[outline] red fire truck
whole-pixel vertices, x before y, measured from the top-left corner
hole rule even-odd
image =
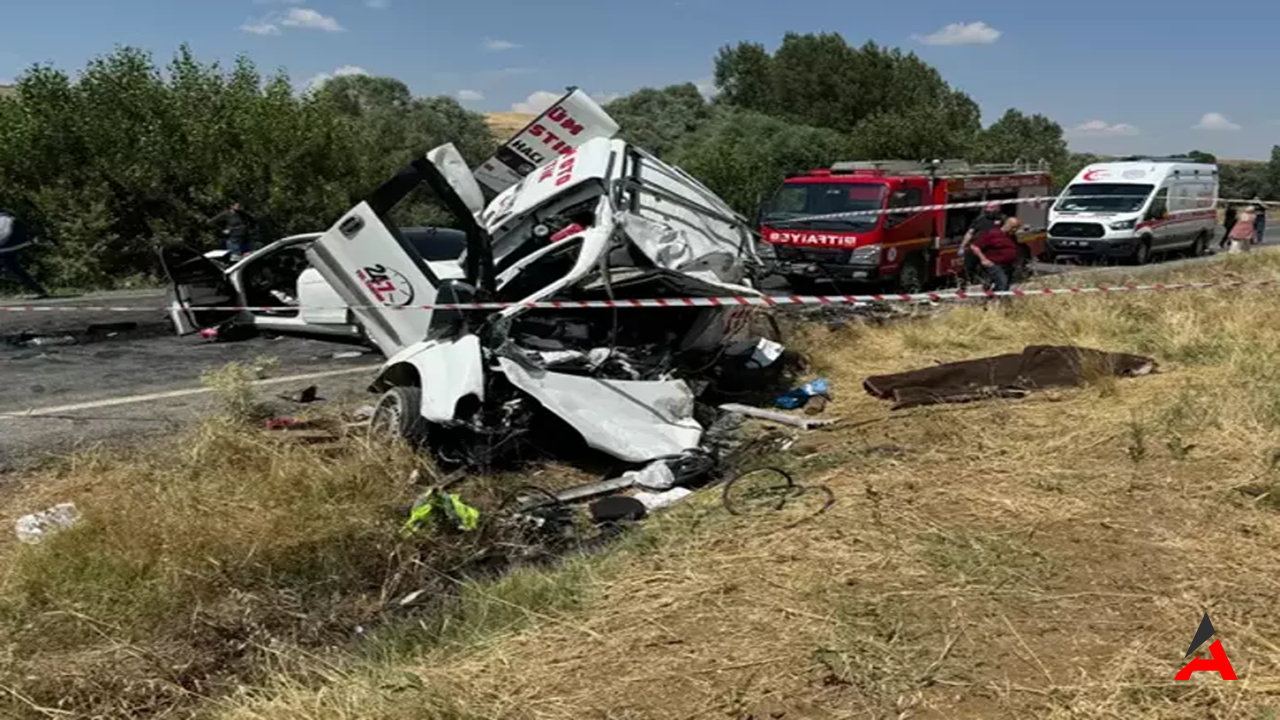
[[[1048,203],[1012,202],[1020,198],[1048,197],[1052,181],[1046,163],[974,164],[956,160],[923,162],[877,161],[836,163],[833,167],[791,175],[760,210],[762,238],[773,248],[780,271],[795,288],[811,286],[818,281],[889,284],[904,292],[919,292],[957,277],[964,264],[957,251],[967,229],[981,211],[981,206],[947,210],[912,210],[921,206],[971,202],[1001,202],[1004,216],[1016,216],[1023,222],[1020,237],[1024,263],[1039,256],[1045,248]],[[805,217],[885,209],[888,213],[810,220]]]

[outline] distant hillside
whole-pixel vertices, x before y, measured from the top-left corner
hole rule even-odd
[[[498,139],[503,141],[507,140],[533,120],[536,116],[532,114],[513,112],[496,112],[485,114],[485,121]]]
[[[8,95],[14,94],[16,92],[16,88],[11,85],[0,85],[0,97],[4,97]]]

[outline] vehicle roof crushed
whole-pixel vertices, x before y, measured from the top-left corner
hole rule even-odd
[[[397,411],[414,415],[407,420],[386,415],[403,434],[422,435],[440,460],[464,466],[482,466],[575,436],[590,448],[629,464],[668,462],[707,452],[706,428],[725,415],[710,403],[721,380],[743,369],[754,345],[740,341],[752,309],[740,307],[691,307],[537,310],[518,305],[533,301],[708,297],[758,294],[751,279],[758,262],[750,224],[690,175],[621,140],[598,138],[536,170],[481,208],[483,193],[452,145],[441,146],[409,165],[336,223],[309,251],[310,261],[353,309],[367,333],[388,358],[372,389],[402,396],[412,387],[413,397]],[[456,260],[426,261],[388,218],[394,207],[423,184],[457,216],[467,239],[465,252]],[[517,303],[500,311],[424,309],[420,305],[470,301]]]

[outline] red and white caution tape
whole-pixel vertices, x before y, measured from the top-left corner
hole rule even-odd
[[[766,225],[779,227],[798,223],[893,214],[915,214],[920,212],[984,207],[988,205],[1042,204],[1051,205],[1063,199],[1074,201],[1103,199],[1108,200],[1129,199],[1137,201],[1144,200],[1150,195],[1133,195],[1114,194],[1093,196],[1089,195],[1016,197],[1004,199],[993,199],[903,207],[882,208],[815,215],[806,215],[783,219],[766,221]],[[1182,215],[1215,211],[1216,204],[1208,204],[1202,207],[1187,208],[1174,211],[1170,215]],[[1219,199],[1214,202],[1220,204],[1280,204],[1249,200]],[[1110,211],[1082,211],[1086,212],[1112,212]]]
[[[888,293],[849,295],[776,295],[602,300],[513,302],[440,303],[404,306],[372,306],[307,308],[317,310],[384,309],[396,311],[454,310],[499,310],[511,308],[566,310],[572,309],[684,308],[689,307],[771,307],[821,305],[839,305],[896,302],[934,302],[1009,297],[1075,296],[1081,295],[1224,288],[1264,287],[1280,285],[1280,279],[1240,281],[1218,281],[1054,288],[1015,289],[1004,291],[965,290],[917,293]],[[129,313],[166,312],[172,309],[163,307],[63,306],[0,306],[0,312],[68,313],[83,312],[125,312]],[[192,308],[202,311],[270,312],[303,309],[298,307],[219,306]]]
[[[980,208],[989,205],[1041,204],[1050,205],[1068,196],[1055,195],[982,200],[895,208],[883,208],[816,215],[808,215],[766,222],[771,226],[781,226],[807,222],[882,215],[887,214],[901,214],[943,210]],[[1233,198],[1218,198],[1214,204],[1204,206],[1173,211],[1172,216],[1213,211],[1227,205],[1255,205],[1280,206],[1280,201],[1267,201]],[[1071,201],[1104,199],[1109,200],[1125,199],[1144,200],[1150,195],[1113,195],[1084,196],[1069,195]]]

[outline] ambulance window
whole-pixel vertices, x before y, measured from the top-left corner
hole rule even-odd
[[[1167,186],[1160,189],[1152,202],[1148,215],[1152,218],[1160,218],[1169,212],[1169,189]]]

